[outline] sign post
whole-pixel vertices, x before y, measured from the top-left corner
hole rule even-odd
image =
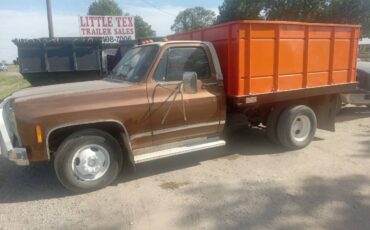
[[[130,16],[100,16],[93,15],[89,16],[79,16],[79,26],[80,36],[91,37],[102,37],[103,43],[118,43],[125,40],[135,40],[135,32],[134,17]]]

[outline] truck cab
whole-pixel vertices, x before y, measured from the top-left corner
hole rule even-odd
[[[25,89],[17,92],[2,102],[0,109],[1,154],[20,165],[53,160],[58,177],[64,186],[75,191],[83,191],[99,188],[108,184],[116,177],[121,168],[123,157],[125,153],[133,164],[169,156],[225,145],[225,141],[219,138],[224,128],[226,117],[225,96],[222,73],[216,51],[211,43],[195,41],[152,43],[135,47],[127,53],[107,78],[99,81],[66,84]]]

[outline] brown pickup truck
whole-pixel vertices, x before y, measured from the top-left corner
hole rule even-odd
[[[355,26],[268,22],[242,21],[212,27],[201,31],[203,41],[191,41],[193,36],[186,41],[175,41],[151,43],[137,46],[129,50],[107,78],[97,81],[29,88],[16,92],[0,104],[0,154],[21,166],[31,163],[53,161],[58,179],[68,189],[81,192],[94,190],[109,185],[119,174],[124,159],[129,159],[132,164],[226,145],[222,137],[226,125],[238,126],[239,117],[243,116],[251,126],[265,127],[268,138],[290,149],[303,148],[311,142],[317,127],[333,131],[338,94],[355,88],[356,57],[359,27]],[[172,41],[186,34],[169,37]]]

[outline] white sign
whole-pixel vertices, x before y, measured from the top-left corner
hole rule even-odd
[[[135,40],[135,32],[134,17],[130,16],[79,16],[79,25],[80,35],[86,37],[103,37],[103,43],[117,43],[124,40]]]

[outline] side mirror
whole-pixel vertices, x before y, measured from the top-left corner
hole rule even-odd
[[[183,89],[184,93],[190,94],[194,94],[198,92],[197,79],[197,73],[195,72],[184,72],[183,77]]]

